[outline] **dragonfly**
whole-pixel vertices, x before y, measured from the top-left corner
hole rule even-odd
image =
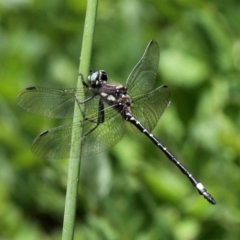
[[[73,117],[75,104],[77,104],[81,119],[70,124],[56,127],[43,132],[36,137],[32,145],[32,152],[36,155],[43,158],[69,158],[72,145],[81,144],[82,149],[81,156],[84,157],[104,151],[113,146],[122,139],[125,129],[125,122],[129,122],[135,128],[142,133],[158,148],[163,152],[166,156],[190,181],[197,190],[206,200],[212,204],[217,203],[201,182],[198,181],[166,147],[151,133],[165,110],[169,106],[171,96],[170,91],[166,84],[153,89],[156,80],[160,55],[159,44],[152,39],[147,46],[142,57],[133,69],[127,79],[125,87],[120,84],[108,83],[108,78],[107,73],[103,70],[99,70],[91,71],[86,82],[82,76],[83,90],[73,88],[69,89],[61,89],[38,87],[29,87],[22,91],[18,96],[18,104],[27,111],[35,114],[53,118],[68,118]],[[72,141],[72,132],[78,133],[81,129],[82,134],[76,141]],[[70,156],[74,158],[79,157],[79,153]]]

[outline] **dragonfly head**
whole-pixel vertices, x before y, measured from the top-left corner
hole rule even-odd
[[[88,80],[91,87],[95,87],[103,85],[102,84],[107,82],[107,73],[103,70],[94,70],[96,71],[91,71],[89,77],[88,75]]]

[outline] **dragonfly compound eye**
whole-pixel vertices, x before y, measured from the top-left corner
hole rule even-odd
[[[107,74],[104,70],[100,70],[99,73],[99,80],[103,81],[107,81]]]
[[[97,70],[99,71],[95,71],[90,74],[88,78],[89,82],[91,86],[96,86],[100,84],[98,83],[105,82],[107,81],[107,73],[103,70]]]

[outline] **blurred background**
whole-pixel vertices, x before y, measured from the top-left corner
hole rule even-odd
[[[171,104],[162,117],[153,133],[205,186],[216,199],[217,205],[213,206],[201,197],[185,177],[145,136],[134,131],[128,126],[123,140],[110,150],[91,159],[83,160],[79,191],[75,230],[75,239],[145,240],[172,239],[186,240],[199,239],[240,239],[240,110],[240,2],[235,0],[186,1],[124,0],[101,0],[99,5],[93,49],[91,69],[105,69],[112,81],[124,84],[128,75],[141,56],[148,42],[153,38],[159,43],[161,50],[159,72],[156,86],[167,83],[172,93]],[[60,120],[49,119],[26,112],[17,105],[16,99],[19,92],[26,87],[35,86],[62,88],[76,87],[86,5],[86,1],[68,0],[69,1],[0,0],[0,239],[60,239],[61,235],[67,178],[68,160],[41,159],[31,154],[31,142],[42,131],[62,124]]]

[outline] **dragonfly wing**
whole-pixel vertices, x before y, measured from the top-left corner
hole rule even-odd
[[[127,80],[126,87],[127,85],[128,92],[130,96],[135,96],[149,92],[152,88],[154,84],[156,79],[159,61],[160,53],[159,47],[157,42],[152,40],[148,45],[142,57],[130,74]]]
[[[84,132],[85,134],[95,127],[98,119],[97,113],[87,116],[85,120],[62,126],[48,130],[40,134],[34,141],[32,147],[32,152],[36,155],[43,158],[50,158],[54,159],[69,158],[70,154],[71,146],[77,144],[82,145],[82,155],[83,157],[95,154],[103,151],[111,147],[117,143],[123,137],[125,126],[121,115],[116,112],[112,107],[108,107],[104,109],[104,117],[105,121],[103,123],[99,124],[97,128],[88,135],[84,136]],[[72,131],[79,136],[76,141],[72,141]],[[73,159],[79,157],[77,152],[76,155],[72,155]],[[82,129],[83,136],[80,135],[80,131],[81,127]]]
[[[89,92],[89,90],[83,92],[79,90],[73,89],[63,89],[65,90],[59,89],[50,88],[36,87],[27,88],[18,95],[18,104],[27,111],[35,114],[53,118],[67,118],[73,116],[75,101],[76,101],[76,95],[79,99],[79,101],[83,101],[85,99],[84,94]]]
[[[81,123],[80,121],[75,123],[61,126],[54,128],[51,129],[44,132],[37,136],[33,142],[32,147],[32,152],[36,155],[42,158],[50,158],[54,159],[69,158],[72,141],[72,134],[73,130],[77,135],[81,127]],[[73,157],[77,157],[79,156],[75,156]]]
[[[112,147],[118,142],[121,140],[124,134],[125,130],[125,124],[121,115],[111,107],[107,106],[104,110],[104,119],[105,119],[103,123],[99,124],[97,128],[83,139],[82,157],[83,156],[89,156],[106,150]],[[91,122],[89,121],[85,121],[83,125],[83,132],[86,133],[92,128]]]
[[[147,94],[133,98],[132,97],[133,105],[131,109],[133,114],[144,126],[147,129],[151,132],[155,127],[156,126],[158,121],[165,110],[169,105],[170,103],[171,94],[170,91],[166,85],[163,85],[152,91]]]

